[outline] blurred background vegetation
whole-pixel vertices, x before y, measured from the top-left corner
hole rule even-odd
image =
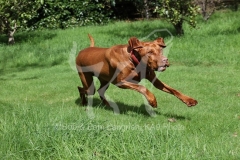
[[[14,44],[14,32],[28,31],[46,28],[51,29],[56,29],[60,28],[63,29],[71,27],[75,27],[89,25],[101,25],[106,24],[112,21],[125,20],[155,19],[166,20],[174,26],[177,35],[184,35],[183,25],[184,21],[194,28],[196,25],[196,17],[200,13],[206,22],[216,10],[228,7],[234,10],[238,10],[238,5],[240,0],[162,0],[60,0],[31,0],[33,1],[25,0],[0,0],[0,35],[6,35],[8,38],[8,44]]]

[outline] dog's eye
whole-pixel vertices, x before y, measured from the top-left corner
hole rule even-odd
[[[149,51],[148,54],[153,54],[153,52],[151,51]]]

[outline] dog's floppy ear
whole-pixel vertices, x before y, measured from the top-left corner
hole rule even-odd
[[[155,42],[160,46],[164,48],[167,46],[165,44],[163,38],[159,37],[161,38],[156,39]]]
[[[128,42],[129,46],[129,50],[132,51],[133,49],[142,48],[143,47],[141,42],[135,37],[131,37]]]

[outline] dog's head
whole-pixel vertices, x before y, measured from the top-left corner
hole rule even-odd
[[[148,69],[150,69],[156,71],[162,71],[166,70],[166,66],[167,68],[169,65],[168,59],[163,55],[163,48],[167,47],[166,46],[164,42],[163,38],[159,38],[154,41],[150,42],[142,42],[137,39],[138,38],[133,37],[127,42],[129,43],[129,47],[128,48],[129,52],[133,52],[137,59],[143,63],[147,65]]]

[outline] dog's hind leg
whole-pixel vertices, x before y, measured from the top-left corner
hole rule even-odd
[[[79,87],[78,88],[80,95],[80,97],[82,101],[82,105],[87,105],[86,94],[87,96],[92,95],[94,95],[95,91],[95,89],[93,81],[93,77],[92,73],[78,72],[83,86],[83,88]]]
[[[106,99],[105,95],[104,95],[106,90],[107,90],[109,86],[109,82],[101,79],[99,79],[100,83],[100,86],[98,90],[99,95],[102,101],[106,106],[110,106],[107,100]]]
[[[87,100],[86,100],[84,88],[78,86],[78,90],[80,95],[80,100],[81,98],[82,104],[83,106],[87,105]]]

